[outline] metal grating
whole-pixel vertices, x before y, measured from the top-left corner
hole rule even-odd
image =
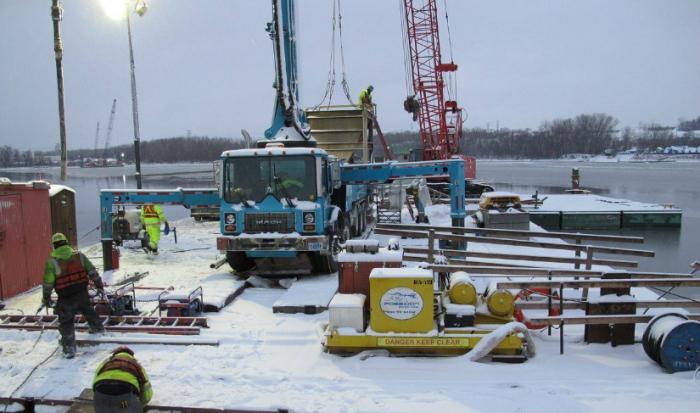
[[[295,225],[294,214],[290,212],[275,212],[271,213],[245,213],[245,233],[252,233],[271,232],[288,233],[295,231]]]

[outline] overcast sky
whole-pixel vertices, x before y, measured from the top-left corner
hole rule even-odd
[[[573,116],[585,112],[606,112],[618,118],[623,126],[652,121],[668,124],[700,115],[700,1],[694,0],[527,0],[447,0],[454,58],[459,67],[457,80],[459,101],[470,113],[466,127],[490,127],[537,128],[543,120]],[[264,29],[271,13],[270,0],[150,0],[148,14],[132,20],[142,139],[194,135],[238,137],[243,127],[258,138],[269,125],[273,102],[273,69],[271,43]],[[93,147],[96,122],[101,123],[103,141],[113,98],[118,100],[112,144],[130,143],[132,134],[127,32],[125,23],[106,16],[100,0],[64,0],[63,35],[67,134],[70,148]],[[50,149],[58,142],[56,83],[49,0],[0,0],[0,143],[24,149]],[[343,30],[347,74],[354,99],[364,85],[372,84],[384,131],[417,129],[401,106],[406,94],[399,7],[402,0],[352,0],[343,2]],[[330,45],[331,0],[297,0],[303,105],[317,105],[325,91]],[[443,60],[449,60],[448,36],[443,32]],[[336,88],[336,103],[343,103],[340,88]],[[445,3],[439,0],[441,15]]]

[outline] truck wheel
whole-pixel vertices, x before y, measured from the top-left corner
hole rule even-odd
[[[311,262],[312,268],[312,272],[315,274],[328,274],[333,273],[338,271],[338,264],[333,255],[322,255],[319,253],[310,253],[309,258]]]
[[[227,251],[226,255],[227,261],[230,266],[234,271],[239,272],[243,272],[248,271],[255,267],[255,263],[254,260],[246,256],[244,252],[232,251]]]

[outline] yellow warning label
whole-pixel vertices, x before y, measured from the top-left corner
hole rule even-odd
[[[434,338],[428,337],[380,337],[376,340],[379,346],[408,347],[469,347],[469,338],[447,337]]]

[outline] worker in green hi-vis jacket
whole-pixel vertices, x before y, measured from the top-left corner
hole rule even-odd
[[[158,245],[160,238],[160,224],[164,223],[165,227],[164,232],[167,236],[169,232],[169,224],[160,205],[147,204],[142,206],[141,211],[141,221],[145,228],[148,235],[148,242],[146,250],[154,254],[158,254]]]
[[[372,119],[373,115],[373,103],[371,94],[374,86],[370,85],[361,91],[358,97],[358,109],[366,109],[368,113],[368,119],[367,123],[368,133],[368,138],[371,143],[373,135],[373,123]]]
[[[62,348],[65,357],[70,358],[74,357],[76,349],[74,319],[77,314],[83,314],[89,325],[89,333],[95,333],[105,331],[99,317],[93,307],[88,291],[89,282],[92,281],[99,293],[104,295],[104,285],[94,266],[86,256],[69,245],[65,234],[57,233],[52,236],[53,251],[46,262],[43,283],[43,296],[42,303],[46,308],[51,307],[51,293],[55,289],[58,296],[55,311],[58,317]]]

